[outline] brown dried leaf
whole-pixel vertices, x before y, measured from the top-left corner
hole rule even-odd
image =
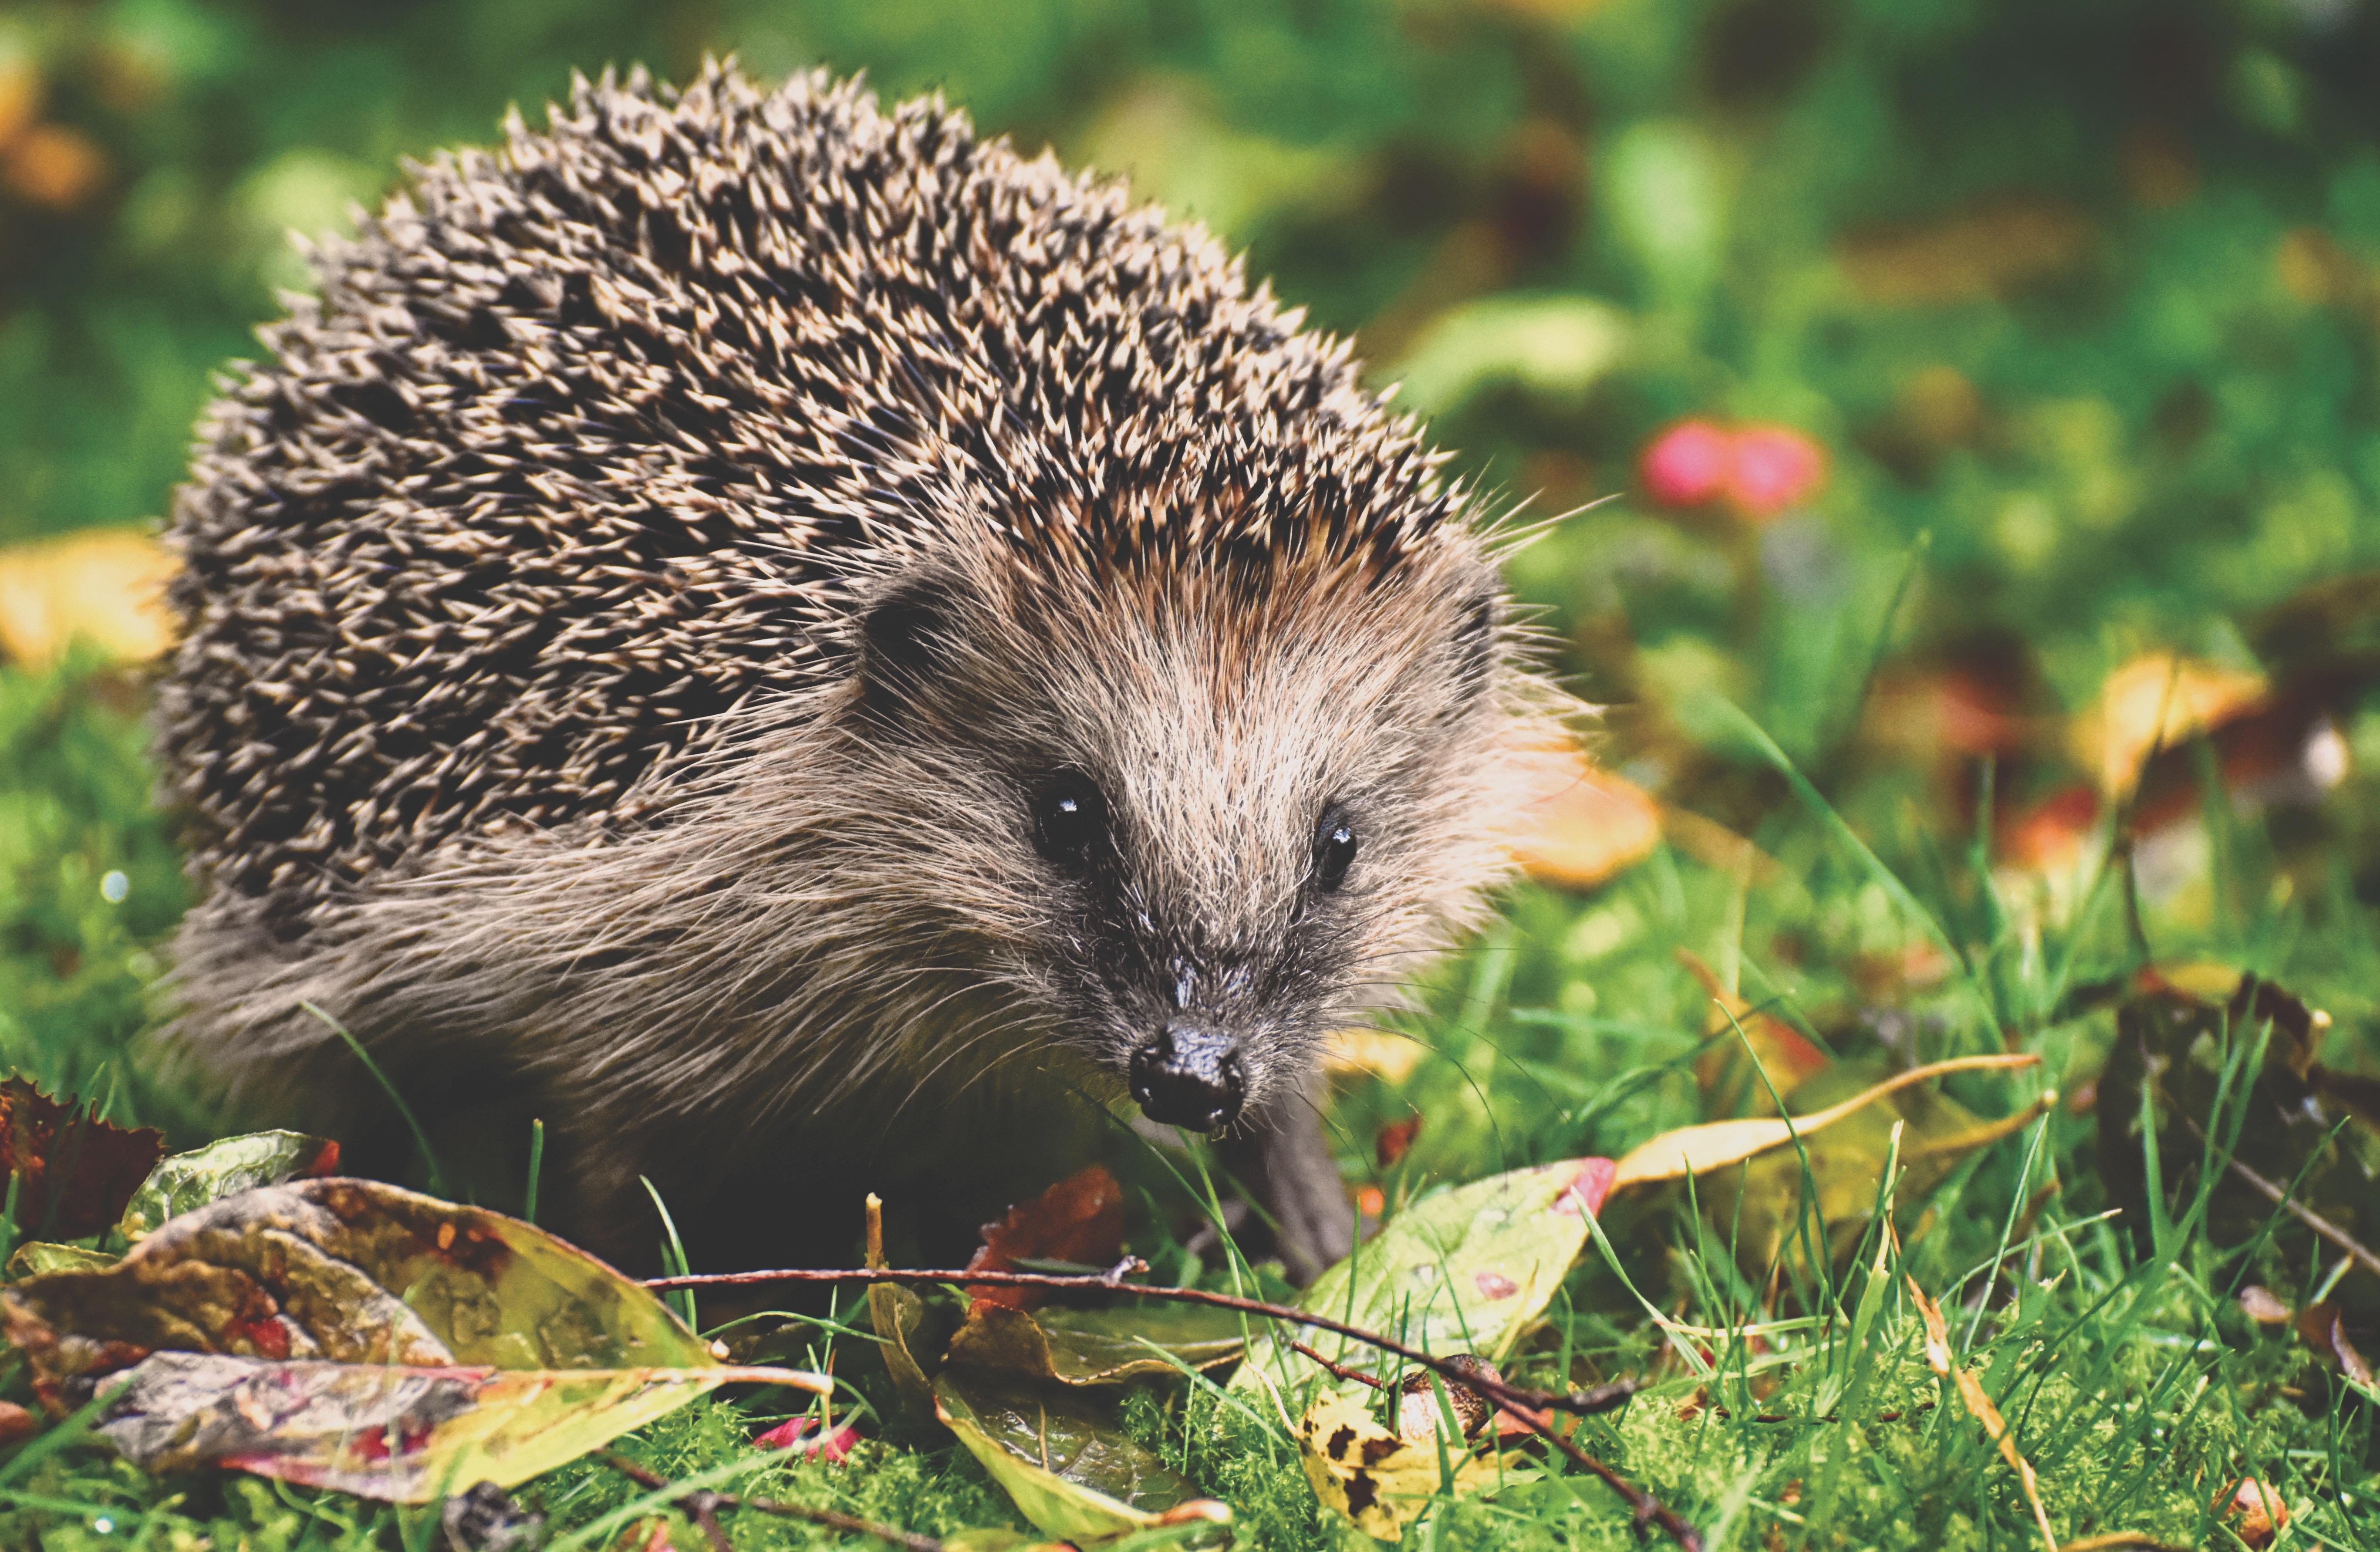
[[[98,1118],[96,1106],[52,1099],[25,1078],[13,1077],[0,1084],[0,1172],[13,1173],[19,1181],[16,1222],[26,1232],[50,1240],[72,1240],[100,1233],[116,1221],[127,1204],[164,1154],[164,1135],[155,1129],[126,1129]]]
[[[1103,1165],[1093,1165],[1050,1186],[1030,1201],[1013,1206],[1001,1221],[983,1226],[984,1244],[965,1268],[971,1271],[1009,1271],[1025,1260],[1054,1260],[1107,1267],[1121,1258],[1125,1207],[1122,1188]],[[973,1301],[1026,1310],[1040,1302],[1034,1289],[970,1287]]]

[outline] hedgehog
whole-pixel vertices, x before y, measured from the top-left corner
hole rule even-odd
[[[1206,231],[975,130],[937,95],[884,109],[862,82],[810,73],[764,90],[727,61],[674,90],[638,71],[576,79],[540,133],[509,114],[501,150],[441,152],[346,238],[310,249],[320,295],[293,297],[209,411],[169,524],[180,636],[156,704],[168,794],[188,818],[197,901],[176,939],[167,1043],[246,1110],[395,1139],[384,1083],[426,1116],[475,1115],[472,1138],[547,1128],[543,1221],[619,1259],[650,1260],[655,1191],[719,1260],[763,1228],[819,1255],[848,1243],[861,1190],[904,1182],[953,1202],[994,1192],[1125,1123],[1218,1135],[1293,1270],[1309,1275],[1350,1244],[1349,1198],[1317,1115],[1327,1039],[1374,1016],[1478,918],[1508,864],[1500,829],[1516,799],[1511,758],[1561,715],[1497,576],[1500,529],[1414,422],[1363,385],[1350,343],[1310,329]]]

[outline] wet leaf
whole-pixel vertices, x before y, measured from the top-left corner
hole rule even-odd
[[[647,1289],[529,1224],[370,1182],[329,1179],[258,1188],[166,1220],[121,1260],[103,1269],[56,1271],[27,1279],[0,1293],[8,1340],[30,1358],[36,1393],[56,1412],[87,1399],[102,1377],[121,1373],[132,1388],[113,1406],[101,1430],[136,1461],[165,1468],[208,1460],[269,1475],[403,1501],[427,1501],[461,1482],[519,1483],[733,1379],[822,1388],[829,1381],[791,1370],[727,1367]]]
[[[967,1271],[1009,1270],[1028,1260],[1070,1262],[1105,1268],[1121,1258],[1124,1219],[1123,1189],[1103,1165],[1093,1165],[1049,1187],[1038,1196],[1012,1207],[1000,1222],[983,1226],[984,1245],[969,1261]],[[975,1302],[1025,1309],[1039,1303],[1038,1291],[1026,1288],[978,1287],[968,1290]]]
[[[1458,1453],[1451,1483],[1447,1481],[1435,1437],[1417,1443],[1397,1437],[1373,1417],[1359,1396],[1330,1391],[1317,1399],[1298,1424],[1297,1435],[1301,1461],[1318,1497],[1366,1534],[1389,1542],[1401,1541],[1403,1529],[1444,1486],[1458,1494],[1475,1491],[1493,1483],[1499,1474],[1494,1463]]]
[[[1298,1304],[1430,1352],[1467,1350],[1500,1359],[1545,1306],[1586,1241],[1586,1212],[1599,1209],[1611,1182],[1609,1159],[1577,1159],[1502,1174],[1418,1199],[1306,1289]],[[1263,1376],[1277,1379],[1304,1370],[1287,1363],[1287,1349],[1273,1333],[1253,1335],[1247,1358],[1231,1382],[1232,1388],[1253,1388]],[[1359,1365],[1376,1357],[1368,1349],[1333,1352],[1340,1362]]]
[[[871,1284],[867,1292],[871,1324],[880,1340],[879,1351],[895,1388],[905,1402],[920,1412],[932,1412],[934,1402],[930,1379],[917,1354],[921,1351],[931,1352],[938,1327],[946,1329],[934,1310],[914,1290],[892,1284]]]
[[[161,1351],[122,1373],[130,1388],[110,1407],[97,1430],[128,1459],[151,1470],[177,1470],[210,1462],[381,1500],[417,1503],[445,1497],[456,1484],[518,1485],[732,1380],[817,1386],[817,1377],[772,1368],[698,1367],[585,1371],[503,1370],[483,1366],[428,1367],[266,1359]]]
[[[950,1342],[948,1363],[999,1368],[1069,1385],[1106,1385],[1141,1376],[1175,1374],[1182,1367],[1207,1370],[1236,1358],[1244,1349],[1243,1317],[1231,1311],[1188,1303],[1152,1302],[1097,1310],[1060,1309],[1035,1316],[992,1304],[977,1303]]]
[[[117,1229],[133,1244],[170,1219],[250,1189],[301,1178],[319,1178],[336,1172],[340,1147],[333,1141],[289,1131],[268,1131],[226,1138],[195,1150],[168,1157],[157,1163],[125,1208]]]
[[[1069,1538],[1112,1535],[1156,1526],[1164,1513],[1200,1502],[1196,1488],[1127,1435],[1119,1415],[1105,1400],[1082,1389],[1039,1385],[994,1371],[951,1366],[937,1376],[934,1388],[937,1414],[1010,1496],[1025,1518],[1046,1534]],[[1229,1515],[1218,1506],[1217,1522]]]
[[[521,1221],[370,1182],[330,1178],[257,1189],[168,1221],[109,1269],[50,1273],[9,1287],[0,1297],[10,1341],[28,1352],[45,1401],[160,1350],[419,1366],[484,1365],[511,1369],[610,1369],[712,1366],[712,1349],[681,1324],[652,1293],[593,1257]]]
[[[18,1182],[15,1223],[44,1239],[75,1240],[100,1233],[115,1221],[130,1196],[164,1153],[164,1134],[154,1129],[126,1129],[99,1118],[96,1106],[51,1098],[25,1078],[12,1077],[0,1084],[0,1177],[14,1175]]]

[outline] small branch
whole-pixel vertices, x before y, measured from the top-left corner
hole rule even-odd
[[[848,1534],[871,1536],[909,1552],[941,1552],[941,1541],[833,1510],[772,1500],[697,1490],[676,1500],[676,1505],[693,1520],[717,1552],[734,1552],[716,1518],[720,1509],[745,1508],[807,1521]],[[666,1480],[616,1453],[604,1455],[604,1462],[650,1490],[662,1490],[671,1485]]]
[[[1157,1287],[1123,1281],[1124,1273],[1147,1270],[1146,1264],[1132,1259],[1105,1273],[1082,1275],[958,1270],[796,1268],[720,1274],[697,1274],[646,1279],[643,1285],[657,1291],[693,1287],[733,1287],[790,1282],[834,1284],[881,1282],[904,1286],[955,1285],[1026,1287],[1063,1291],[1123,1292],[1159,1300],[1205,1304],[1323,1330],[1390,1352],[1477,1390],[1502,1407],[1556,1411],[1585,1415],[1609,1411],[1640,1387],[1633,1381],[1618,1381],[1585,1391],[1551,1392],[1489,1381],[1449,1359],[1439,1358],[1366,1329],[1285,1305],[1196,1289]]]
[[[1342,1381],[1358,1383],[1378,1390],[1385,1391],[1389,1388],[1381,1380],[1335,1363],[1303,1342],[1291,1340],[1288,1344],[1292,1350],[1307,1358]]]
[[[2226,1161],[2230,1170],[2284,1210],[2291,1214],[2366,1269],[2380,1276],[2380,1257],[2327,1219],[2295,1201],[2289,1192],[2235,1157],[2228,1157]],[[2193,1135],[2204,1145],[2207,1136],[2192,1117],[2181,1113],[2178,1106],[2174,1109]]]

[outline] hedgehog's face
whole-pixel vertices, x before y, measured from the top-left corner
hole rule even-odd
[[[1405,975],[1470,914],[1501,860],[1490,832],[1507,694],[1493,578],[1475,553],[1460,550],[1368,587],[1355,577],[1308,577],[1256,603],[1196,578],[1121,588],[1100,600],[989,599],[985,583],[947,577],[888,591],[864,614],[857,714],[870,755],[894,763],[921,847],[942,857],[920,868],[918,907],[978,942],[979,958],[1033,1025],[1097,1059],[1155,1121],[1213,1132],[1247,1111],[1302,1095],[1328,1034],[1393,1000]]]

